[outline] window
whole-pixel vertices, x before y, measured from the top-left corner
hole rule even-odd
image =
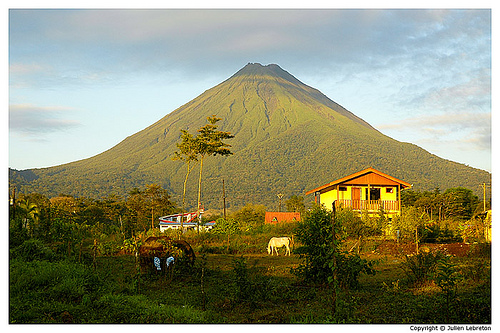
[[[387,189],[386,187],[386,193],[393,193],[393,188],[392,187],[388,187]]]
[[[379,188],[370,188],[370,200],[380,200],[381,196],[381,189]]]
[[[347,187],[343,186],[340,186],[339,189],[339,191],[347,191]]]

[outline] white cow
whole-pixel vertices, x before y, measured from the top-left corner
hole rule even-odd
[[[274,237],[272,238],[271,238],[268,244],[267,250],[269,254],[273,255],[275,250],[277,255],[278,255],[278,248],[285,246],[286,247],[286,251],[285,256],[286,254],[290,255],[290,246],[289,248],[290,243],[290,239],[287,237]]]

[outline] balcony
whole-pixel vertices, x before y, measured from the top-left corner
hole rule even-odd
[[[392,212],[392,213],[400,211],[399,201],[381,200],[336,200],[336,208],[346,208],[350,207],[355,211],[359,211],[378,212],[382,208],[386,213]]]

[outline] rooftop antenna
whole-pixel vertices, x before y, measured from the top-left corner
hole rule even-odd
[[[279,199],[279,212],[281,212],[281,207],[282,199],[284,195],[282,193],[278,193],[277,195]]]

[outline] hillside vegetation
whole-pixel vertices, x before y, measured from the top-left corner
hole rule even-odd
[[[49,199],[38,193],[18,197],[9,212],[9,324],[97,323],[101,324],[138,323],[275,323],[408,324],[491,324],[491,245],[484,230],[491,230],[491,220],[481,214],[483,204],[465,188],[449,189],[443,193],[408,192],[403,199],[404,214],[391,222],[383,216],[374,217],[358,216],[349,209],[340,210],[335,214],[323,207],[306,205],[295,197],[284,201],[286,208],[301,210],[301,222],[265,223],[266,206],[248,205],[224,219],[219,216],[215,228],[208,232],[169,230],[161,234],[150,214],[162,215],[177,210],[169,200],[168,194],[156,184],[132,192],[128,199],[112,198],[101,201],[63,196]],[[144,258],[140,246],[147,243],[148,237],[162,235],[187,242],[196,254],[194,265],[186,263],[184,255],[172,248],[163,257],[176,256],[172,268],[158,271],[153,264],[153,258]],[[279,249],[279,256],[268,255],[266,248],[270,237],[287,236],[292,240],[291,256],[284,256],[284,249]],[[398,226],[398,234],[384,235],[389,224]],[[332,224],[336,231],[333,237]]]
[[[202,201],[206,208],[220,209],[222,205],[222,178],[225,182],[227,206],[237,208],[251,202],[277,208],[277,192],[286,196],[303,195],[308,190],[370,166],[414,185],[414,189],[429,190],[436,188],[444,189],[461,186],[473,189],[479,194],[479,184],[491,182],[491,173],[440,158],[412,144],[399,142],[382,134],[358,117],[313,88],[306,85],[276,65],[248,64],[233,76],[167,115],[147,128],[127,138],[113,148],[91,158],[54,167],[19,171],[10,169],[10,183],[23,193],[37,192],[53,197],[61,193],[77,196],[100,198],[113,194],[122,195],[132,188],[154,183],[159,184],[169,192],[175,202],[181,202],[185,169],[181,162],[171,160],[183,129],[193,133],[205,123],[207,117],[214,114],[221,118],[220,129],[236,135],[231,141],[233,155],[228,157],[212,157],[203,167],[204,176]],[[197,182],[192,176],[187,183],[187,205],[192,208],[196,206]]]

